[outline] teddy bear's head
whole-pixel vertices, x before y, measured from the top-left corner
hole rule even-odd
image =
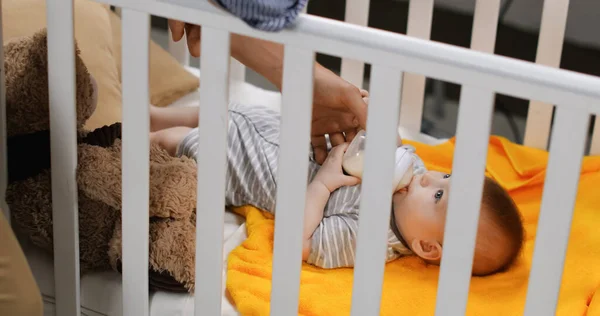
[[[8,137],[28,134],[49,130],[49,103],[48,82],[47,31],[43,29],[34,35],[16,40],[4,45],[4,60],[6,87],[6,101],[7,133]],[[76,84],[76,96],[77,128],[82,129],[83,125],[95,110],[97,99],[97,88],[94,80],[91,76],[79,55],[79,51],[76,45],[75,60]]]

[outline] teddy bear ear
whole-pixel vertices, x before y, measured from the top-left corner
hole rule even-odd
[[[24,37],[10,42],[4,45],[4,57],[6,89],[7,135],[11,136],[28,134],[49,129],[49,105],[48,82],[47,33],[45,28],[30,36]],[[75,42],[76,92],[76,96],[78,128],[82,127],[85,122],[91,115],[95,109],[96,95],[93,79],[79,55],[79,50]]]

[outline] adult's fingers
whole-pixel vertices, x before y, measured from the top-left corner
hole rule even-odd
[[[315,161],[319,164],[323,164],[327,156],[327,144],[324,135],[318,135],[320,136],[315,136],[311,137],[311,143],[313,148]]]
[[[356,118],[360,127],[366,128],[367,114],[367,104],[363,98],[360,90],[354,86],[350,86],[347,90],[346,95],[345,105]]]
[[[188,49],[190,53],[193,57],[200,57],[200,45],[201,33],[200,26],[190,24],[186,24],[185,29],[187,40]]]
[[[359,122],[353,113],[349,112],[336,111],[323,116],[313,117],[311,132],[312,136],[318,136],[327,134],[338,133],[348,130],[357,128],[359,126]]]
[[[185,23],[180,21],[169,19],[168,22],[169,28],[171,32],[172,39],[176,42],[180,40],[183,37],[184,33],[184,29]]]
[[[345,139],[344,135],[340,132],[336,133],[329,134],[329,137],[332,147],[335,147],[341,144],[345,143]]]

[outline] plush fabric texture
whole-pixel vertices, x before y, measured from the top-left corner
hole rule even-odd
[[[121,88],[116,63],[113,57],[111,26],[108,13],[108,6],[89,0],[74,0],[74,23],[75,35],[81,54],[81,58],[98,84],[98,104],[92,116],[86,121],[85,129],[93,129],[116,122],[121,121]],[[47,26],[46,5],[46,0],[2,0],[3,39],[4,44],[10,41],[32,35]]]
[[[49,118],[49,105],[47,79],[47,32],[43,29],[33,35],[17,39],[4,46],[5,58],[7,133],[9,137],[8,160],[10,181],[6,193],[6,199],[11,211],[14,227],[29,237],[33,244],[49,252],[53,253],[53,212],[52,208]],[[119,271],[118,262],[122,256],[121,239],[122,169],[121,124],[116,123],[90,131],[84,128],[86,121],[93,113],[97,101],[94,82],[77,49],[75,53],[76,78],[77,167],[76,179],[78,191],[80,272],[113,269]],[[153,288],[162,287],[171,291],[194,291],[194,273],[196,186],[197,182],[195,160],[183,157],[172,157],[156,144],[151,144],[149,154],[149,186],[150,194],[148,218],[140,218],[139,221],[150,221],[149,262],[148,267]]]
[[[522,212],[526,231],[526,244],[522,255],[514,266],[507,271],[490,276],[472,278],[467,311],[467,315],[519,315],[523,312],[532,257],[548,156],[547,152],[514,144],[500,137],[490,137],[486,173],[507,188]],[[593,295],[600,284],[600,233],[597,228],[600,221],[600,196],[596,193],[600,179],[600,157],[585,157],[583,163],[577,199],[556,315],[600,315],[599,294]],[[269,299],[271,287],[272,259],[274,221],[270,215],[252,207],[246,207],[236,210],[247,219],[248,239],[230,253],[228,260],[227,290],[242,315],[268,315]],[[407,315],[434,315],[439,267],[425,264],[420,258],[411,256],[386,264],[381,305],[381,315],[397,315],[398,311]],[[348,315],[350,311],[353,274],[353,269],[322,270],[303,263],[302,269],[299,308],[299,315]],[[410,141],[430,169],[450,172],[454,147],[454,138],[434,147]]]
[[[179,62],[160,46],[153,41],[150,41],[149,53],[150,61],[149,79],[150,101],[153,105],[162,107],[170,104],[189,93],[195,90],[199,87],[199,79],[188,72]],[[122,52],[122,30],[121,21],[118,15],[111,11],[109,14],[112,28],[112,41],[114,57],[119,73],[119,78],[121,78],[122,64],[121,56]]]

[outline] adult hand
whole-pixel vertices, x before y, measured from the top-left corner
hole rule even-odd
[[[315,156],[315,160],[320,164],[324,162],[328,154],[325,134],[328,134],[332,147],[335,147],[343,143],[352,141],[359,129],[366,127],[368,92],[360,89],[346,81],[329,70],[317,64],[315,69],[314,96],[312,119],[311,140]]]

